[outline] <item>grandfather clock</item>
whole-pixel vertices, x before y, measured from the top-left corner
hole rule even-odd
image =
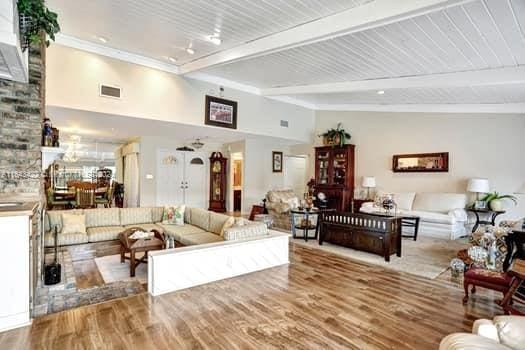
[[[226,172],[227,158],[223,157],[222,152],[213,152],[210,158],[210,197],[209,210],[217,212],[226,212]]]

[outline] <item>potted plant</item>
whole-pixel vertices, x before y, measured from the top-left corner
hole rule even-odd
[[[44,0],[18,0],[17,5],[19,16],[19,24],[22,50],[27,49],[32,44],[40,44],[45,36],[43,35],[47,34],[51,40],[55,41],[55,34],[61,30],[57,20],[57,14],[49,10],[45,5]],[[46,46],[49,46],[49,40],[45,39],[44,38]]]
[[[351,135],[342,128],[342,123],[338,123],[336,129],[332,128],[328,130],[322,134],[318,135],[319,137],[323,137],[323,143],[326,145],[338,146],[342,146],[346,144],[346,142],[350,140]]]
[[[487,193],[483,199],[482,200],[488,203],[489,207],[494,211],[502,211],[503,209],[503,199],[508,199],[512,200],[516,205],[517,203],[517,199],[515,196],[511,195],[501,195],[497,192],[492,192],[494,193]]]

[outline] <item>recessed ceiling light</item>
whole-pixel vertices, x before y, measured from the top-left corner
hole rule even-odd
[[[213,36],[209,36],[208,39],[211,42],[216,45],[220,45],[222,42],[221,38],[217,35],[211,35]]]
[[[377,94],[381,95],[385,94],[385,91],[383,90],[379,90],[378,89]]]
[[[189,46],[186,50],[187,53],[191,55],[192,55],[196,52],[191,48]]]
[[[177,59],[173,57],[168,57],[168,60],[173,63],[176,63],[177,61]]]
[[[107,43],[108,40],[104,37],[98,36],[97,38],[100,42],[105,43]]]

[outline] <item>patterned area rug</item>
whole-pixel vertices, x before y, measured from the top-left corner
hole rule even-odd
[[[400,258],[395,255],[390,256],[390,262],[385,262],[382,256],[356,250],[327,243],[320,246],[317,241],[313,240],[306,242],[301,239],[289,239],[295,244],[325,251],[367,263],[431,279],[435,279],[448,268],[452,258],[456,257],[458,251],[469,246],[465,239],[452,241],[419,236],[417,241],[413,241],[410,237],[402,240],[402,257]]]
[[[136,280],[141,283],[145,284],[148,280],[147,272],[148,270],[147,264],[139,264],[135,271],[135,277],[130,277],[130,267],[129,260],[127,260],[123,263],[120,262],[120,255],[111,255],[102,257],[95,258],[95,262],[100,273],[105,283],[110,283],[120,281],[129,281]],[[143,255],[137,254],[137,259]]]

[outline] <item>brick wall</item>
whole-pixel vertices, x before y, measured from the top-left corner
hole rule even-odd
[[[29,57],[29,83],[22,83],[0,79],[0,195],[10,194],[15,195],[24,194],[36,198],[41,196],[42,192],[41,167],[41,130],[44,101],[45,72],[44,68],[45,56],[45,51],[37,47],[31,47]]]

